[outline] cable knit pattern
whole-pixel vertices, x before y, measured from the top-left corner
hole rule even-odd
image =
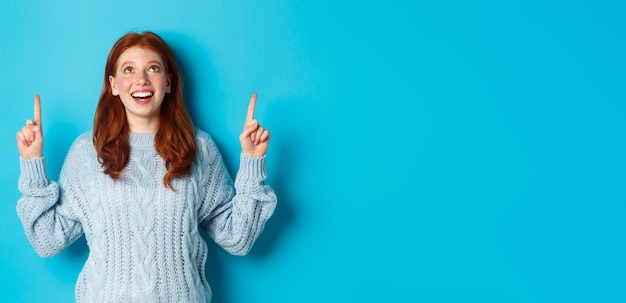
[[[125,172],[116,182],[104,173],[93,146],[91,133],[82,134],[73,144],[63,166],[58,184],[47,177],[44,158],[20,159],[21,173],[18,186],[22,194],[17,205],[17,211],[29,240],[38,254],[45,257],[55,256],[84,233],[90,249],[89,256],[79,276],[76,287],[76,302],[211,302],[211,291],[204,274],[207,247],[197,228],[203,226],[211,238],[231,254],[242,255],[247,254],[275,208],[276,197],[272,189],[265,184],[266,175],[265,158],[251,158],[241,155],[240,166],[234,184],[212,139],[203,131],[196,129],[197,156],[190,175],[172,182],[175,191],[165,188],[162,181],[166,170],[164,162],[154,149],[154,134],[131,134],[131,157]]]

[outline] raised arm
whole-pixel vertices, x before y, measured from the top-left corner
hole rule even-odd
[[[230,253],[236,255],[243,255],[247,254],[262,231],[266,222],[271,216],[276,206],[277,198],[272,188],[264,183],[267,176],[265,157],[269,142],[270,133],[254,119],[254,112],[256,101],[256,94],[253,94],[249,104],[243,131],[240,137],[242,152],[240,159],[240,166],[234,184],[228,173],[217,148],[211,141],[207,160],[203,165],[203,173],[210,172],[204,178],[205,194],[204,201],[206,208],[201,209],[201,223],[211,237],[221,246]]]
[[[78,221],[63,214],[58,202],[60,197],[60,190],[57,183],[48,179],[43,152],[43,136],[41,120],[41,114],[40,97],[36,94],[34,102],[34,119],[27,121],[25,126],[17,133],[17,144],[20,155],[20,166],[21,172],[18,182],[18,188],[22,194],[17,203],[17,212],[29,240],[38,254],[45,257],[49,257],[58,253],[82,234],[82,227]]]
[[[266,157],[252,158],[242,154],[240,158],[240,166],[234,184],[227,171],[220,154],[213,142],[209,142],[201,167],[197,167],[203,194],[202,206],[199,210],[199,217],[202,225],[213,240],[228,252],[235,255],[243,255],[247,254],[262,231],[266,222],[271,216],[275,208],[277,199],[271,187],[265,184],[267,174],[265,162]]]

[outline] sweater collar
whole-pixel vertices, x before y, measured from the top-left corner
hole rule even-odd
[[[130,142],[131,146],[138,147],[150,146],[154,146],[154,143],[155,133],[136,133],[130,132]]]

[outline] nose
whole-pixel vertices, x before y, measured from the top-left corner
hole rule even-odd
[[[148,75],[146,71],[141,72],[137,73],[137,76],[136,81],[140,84],[149,84],[149,79]]]

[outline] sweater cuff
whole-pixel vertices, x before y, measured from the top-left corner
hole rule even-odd
[[[240,161],[240,166],[238,176],[239,177],[245,180],[247,179],[258,180],[265,180],[267,176],[266,165],[266,156],[258,157],[251,157],[241,154]]]
[[[20,179],[27,184],[40,188],[46,187],[50,183],[46,172],[45,159],[43,156],[38,158],[32,158],[28,159],[20,157],[20,164],[21,174]]]

